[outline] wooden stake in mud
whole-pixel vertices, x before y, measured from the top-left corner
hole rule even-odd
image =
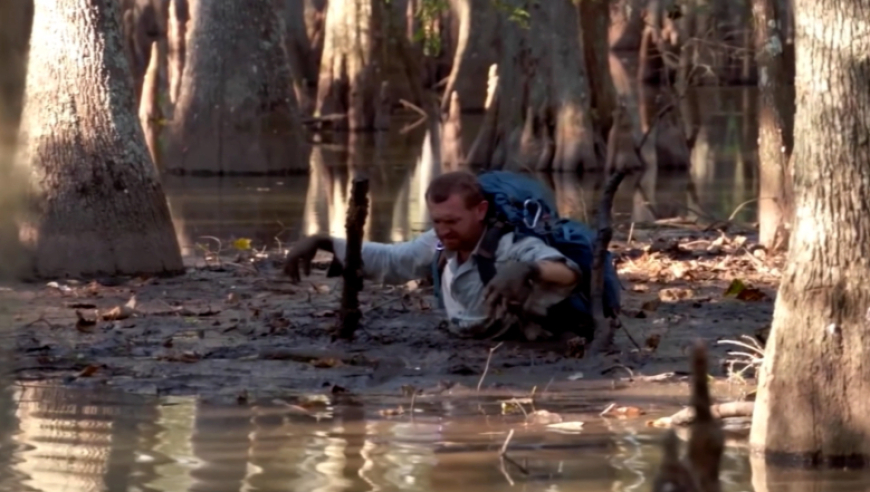
[[[605,351],[612,345],[616,324],[607,323],[604,310],[604,274],[607,251],[613,234],[612,225],[612,209],[614,196],[624,178],[629,173],[624,168],[610,176],[603,190],[602,199],[597,212],[597,233],[593,248],[593,262],[591,274],[591,309],[593,318],[595,334],[591,349],[592,353]]]
[[[359,326],[362,315],[359,306],[358,295],[363,286],[363,266],[361,253],[362,247],[364,228],[368,212],[368,198],[369,182],[367,177],[358,176],[353,179],[350,200],[346,220],[346,248],[345,263],[343,271],[343,287],[339,320],[339,324],[336,329],[338,338],[350,340]]]

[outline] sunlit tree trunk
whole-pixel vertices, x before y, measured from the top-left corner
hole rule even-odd
[[[489,66],[497,60],[496,45],[499,25],[497,12],[490,0],[451,0],[450,5],[452,13],[456,16],[459,26],[452,69],[442,97],[441,110],[445,112],[449,110],[451,94],[456,92],[461,109],[466,112],[483,110],[486,97],[486,83]]]
[[[170,172],[198,174],[274,174],[308,171],[308,158],[299,117],[297,102],[291,83],[291,73],[281,25],[271,0],[248,0],[241,2],[202,0],[189,0],[191,18],[187,40],[185,66],[171,130],[172,134],[170,151],[164,168]]]
[[[759,242],[769,250],[781,249],[787,246],[793,211],[792,185],[789,164],[793,143],[793,98],[788,78],[789,71],[786,66],[785,45],[781,29],[783,16],[779,9],[777,0],[753,0],[753,13],[755,21],[755,48],[758,68],[759,101],[758,120],[758,159],[760,183],[758,208],[759,220]]]
[[[473,165],[512,169],[571,171],[599,169],[601,164],[595,152],[595,142],[590,111],[589,83],[585,65],[577,10],[571,0],[553,0],[545,2],[534,2],[530,0],[504,0],[501,12],[501,49],[497,69],[496,95],[486,114],[484,124],[468,154],[468,162]],[[515,18],[512,13],[517,11],[528,12],[528,21]]]
[[[112,0],[36,0],[25,102],[19,143],[22,151],[19,162],[30,175],[30,205],[21,227],[21,239],[34,256],[34,271],[39,276],[80,276],[149,273],[178,273],[184,269],[163,190],[145,145],[143,133],[135,114],[130,69],[121,45],[116,2]]]
[[[870,137],[867,130],[870,117],[870,28],[870,3],[866,0],[795,0],[797,108],[795,122],[796,139],[793,157],[795,193],[795,220],[785,269],[776,302],[771,336],[767,344],[750,438],[750,446],[770,457],[787,455],[815,464],[838,466],[866,464],[870,453],[870,366],[866,360],[870,349],[870,282],[870,213]]]
[[[389,105],[402,97],[417,105],[422,104],[420,67],[413,58],[407,38],[402,35],[401,15],[397,6],[381,0],[329,0],[327,8],[324,45],[321,59],[315,112],[317,116],[344,114],[348,117],[337,127],[352,131],[367,131],[380,129],[379,118],[389,111]],[[389,103],[385,106],[380,96],[384,82],[388,84]]]

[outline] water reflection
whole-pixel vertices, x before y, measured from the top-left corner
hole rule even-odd
[[[316,144],[310,155],[310,175],[299,177],[243,177],[211,178],[164,176],[164,183],[180,240],[188,255],[197,243],[208,243],[213,249],[215,241],[202,236],[214,236],[223,241],[238,237],[250,237],[259,245],[279,245],[308,234],[323,233],[343,237],[351,179],[356,172],[365,173],[370,179],[370,216],[366,226],[366,239],[385,242],[407,240],[430,225],[423,194],[429,181],[443,171],[438,156],[427,143],[427,129],[424,124],[410,131],[394,131],[378,134],[353,134],[350,139]],[[681,121],[689,138],[690,168],[674,168],[675,150],[664,150],[678,126],[657,133],[657,144],[644,151],[650,166],[642,173],[635,173],[626,180],[614,200],[615,219],[643,222],[679,217],[709,221],[727,219],[738,209],[735,219],[745,223],[756,221],[757,174],[754,137],[757,130],[753,89],[702,87],[690,91],[680,105]],[[537,175],[555,191],[560,213],[587,221],[596,204],[599,175]],[[641,105],[661,104],[650,87],[637,94]],[[616,161],[630,165],[634,150],[626,139]],[[473,131],[480,115],[468,115],[462,131]]]
[[[393,490],[414,491],[465,490],[479,492],[511,490],[511,483],[531,491],[648,491],[659,459],[658,435],[638,421],[600,419],[593,413],[580,415],[586,424],[581,434],[565,434],[524,427],[513,418],[499,416],[497,402],[452,401],[452,416],[437,410],[444,405],[421,405],[413,420],[407,416],[386,419],[378,413],[386,403],[366,403],[313,405],[293,400],[309,410],[279,402],[265,402],[259,405],[216,405],[189,398],[164,400],[50,387],[26,387],[15,390],[16,411],[3,420],[0,490],[5,491],[220,491],[294,491],[345,492]],[[742,447],[727,448],[722,465],[723,491],[865,490],[870,482],[870,473],[836,471],[816,472],[775,469],[747,457]],[[499,464],[498,452],[510,428],[516,432],[509,452],[528,473]],[[553,406],[552,411],[572,411]]]

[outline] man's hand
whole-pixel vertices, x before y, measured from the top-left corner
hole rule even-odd
[[[530,262],[511,262],[499,268],[496,274],[491,280],[484,291],[485,301],[490,319],[500,319],[508,313],[513,313],[517,314],[525,311],[526,306],[530,305],[530,299],[533,288],[532,282],[540,278],[541,270],[538,264]]]
[[[321,235],[316,235],[303,238],[293,245],[286,258],[283,270],[290,278],[292,282],[298,282],[301,280],[300,275],[300,264],[303,271],[306,276],[310,275],[311,263],[318,250],[333,251],[333,245],[332,240],[329,236]]]

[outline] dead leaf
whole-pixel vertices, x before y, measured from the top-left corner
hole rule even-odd
[[[247,403],[249,398],[247,390],[243,390],[237,395],[236,400],[239,405],[243,405]]]
[[[559,414],[547,411],[548,410],[538,410],[528,414],[526,419],[527,423],[532,424],[545,425],[549,425],[563,422],[563,418]]]
[[[401,415],[405,413],[404,409],[401,405],[400,407],[392,408],[382,409],[378,412],[381,416],[388,417]]]
[[[136,298],[134,294],[124,305],[117,306],[103,313],[102,316],[103,320],[110,321],[126,319],[134,315],[136,311]]]
[[[729,285],[723,295],[724,297],[735,296],[748,287],[739,279],[734,279]]]
[[[661,300],[665,302],[675,302],[690,299],[694,297],[694,291],[690,289],[678,288],[666,288],[659,291],[658,295]]]
[[[335,316],[337,311],[333,310],[324,310],[322,311],[318,311],[310,315],[314,318],[330,318]]]
[[[580,432],[583,428],[585,422],[579,421],[570,421],[568,422],[560,422],[546,425],[548,428],[553,429],[564,432],[573,433]]]
[[[332,358],[324,357],[326,358],[321,358],[311,361],[311,365],[316,368],[331,368],[341,366],[342,364],[341,360],[336,358]]]
[[[86,319],[80,311],[76,310],[75,313],[77,317],[77,321],[75,325],[76,330],[82,333],[86,333],[88,334],[93,333],[96,327],[97,323],[96,319]]]
[[[643,410],[637,407],[629,406],[624,406],[620,407],[615,407],[609,408],[607,412],[601,414],[604,416],[614,416],[620,418],[631,418],[639,416],[645,414]]]
[[[645,344],[645,348],[651,351],[655,351],[658,347],[660,343],[661,339],[661,334],[656,333],[651,335],[646,339]]]
[[[755,288],[745,288],[736,295],[736,299],[744,301],[755,302],[770,299],[764,292],[759,289]]]
[[[98,365],[88,365],[77,374],[76,378],[84,378],[93,376],[101,367]]]
[[[643,311],[655,312],[660,306],[663,301],[659,298],[655,298],[647,301],[642,304],[641,309]]]

